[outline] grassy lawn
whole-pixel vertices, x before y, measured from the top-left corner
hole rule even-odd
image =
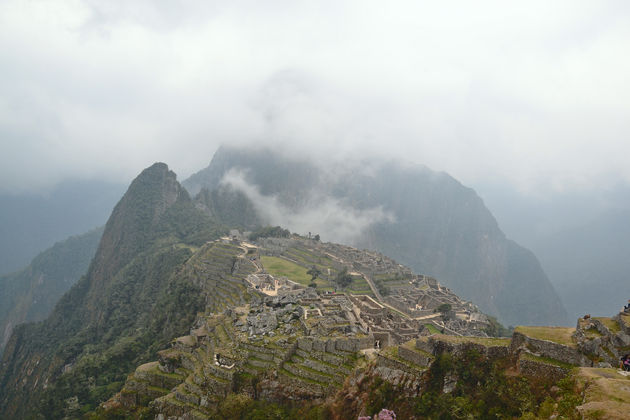
[[[296,264],[281,258],[269,256],[261,256],[261,260],[266,271],[272,275],[277,277],[280,276],[285,276],[291,280],[307,286],[311,281],[311,276],[306,273],[307,269]]]
[[[584,396],[584,400],[582,405],[585,418],[618,419],[627,419],[630,412],[630,377],[625,377],[617,373],[615,369],[609,369],[587,368],[579,368],[576,377],[581,386],[585,389]]]
[[[545,340],[557,343],[572,346],[576,346],[571,335],[575,332],[575,328],[559,327],[528,326],[527,326],[517,326],[514,331],[535,339]]]
[[[291,248],[283,255],[301,264],[305,267],[309,267],[315,266],[322,272],[322,276],[327,276],[329,268],[333,279],[337,272],[331,259],[326,256],[321,256],[318,254],[310,254],[303,250],[295,248]]]

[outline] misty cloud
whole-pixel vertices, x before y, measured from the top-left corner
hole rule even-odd
[[[0,192],[38,190],[70,177],[89,177],[128,182],[143,168],[156,161],[165,161],[183,178],[205,166],[220,143],[264,143],[287,151],[327,159],[376,155],[404,159],[450,173],[467,185],[476,186],[497,180],[521,191],[548,193],[630,181],[630,143],[626,140],[630,127],[630,56],[625,52],[630,42],[630,6],[625,2],[536,1],[517,3],[495,1],[457,2],[446,7],[437,3],[402,1],[389,5],[371,1],[299,2],[126,1],[62,0],[31,1],[7,0],[0,3]]]
[[[220,182],[242,192],[253,202],[255,207],[264,220],[271,225],[279,225],[293,232],[304,234],[310,232],[321,235],[322,240],[327,241],[352,244],[372,224],[382,222],[394,222],[394,216],[384,211],[380,206],[375,208],[360,210],[343,205],[340,201],[333,198],[315,194],[298,210],[287,207],[275,196],[266,196],[261,193],[257,186],[248,182],[244,171],[231,169],[225,175]]]

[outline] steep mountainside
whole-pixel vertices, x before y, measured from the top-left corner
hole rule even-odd
[[[564,308],[536,258],[532,253],[506,238],[493,217],[473,190],[465,187],[447,174],[433,172],[425,167],[404,165],[396,162],[348,162],[324,169],[305,159],[287,158],[268,150],[242,150],[223,147],[218,150],[207,168],[190,177],[184,184],[192,193],[203,190],[197,198],[198,206],[209,208],[207,197],[228,186],[249,198],[248,209],[256,209],[257,218],[266,223],[282,224],[290,229],[304,232],[319,230],[328,220],[329,232],[320,231],[324,240],[342,240],[353,245],[377,250],[402,262],[418,272],[434,276],[462,296],[478,304],[482,310],[496,316],[505,324],[565,324],[567,320]],[[240,210],[248,217],[240,222],[246,227],[254,227],[257,221],[250,211]],[[339,237],[340,232],[353,233],[343,238]]]
[[[620,308],[630,297],[630,282],[627,277],[630,272],[630,242],[630,211],[618,211],[603,214],[590,223],[574,228],[569,228],[538,238],[533,247],[539,256],[546,271],[552,279],[570,314],[576,317],[588,313],[602,316]]]
[[[27,418],[39,413],[49,418],[62,418],[68,397],[78,396],[83,409],[91,409],[120,386],[131,366],[149,358],[174,336],[184,333],[193,321],[197,311],[205,306],[199,287],[185,275],[178,275],[186,262],[199,246],[216,237],[221,231],[211,219],[195,208],[188,194],[179,184],[174,173],[163,163],[156,163],[138,176],[115,208],[105,227],[97,252],[86,275],[65,294],[45,321],[35,324],[24,324],[16,327],[5,349],[0,370],[0,412],[3,418]]]
[[[25,322],[41,321],[48,316],[61,296],[85,274],[96,251],[104,228],[98,228],[82,235],[74,236],[56,244],[33,259],[30,265],[18,272],[0,277],[0,329],[2,333],[0,345],[0,355],[15,325]]]
[[[79,235],[104,224],[117,201],[125,190],[125,185],[96,181],[69,181],[63,183],[44,195],[28,194],[0,194],[0,275],[7,274],[25,267],[39,253],[51,247],[55,243],[73,235]]]

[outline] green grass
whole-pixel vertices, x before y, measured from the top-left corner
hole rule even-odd
[[[596,317],[592,318],[595,319],[599,321],[607,327],[611,333],[615,334],[621,330],[619,324],[611,318],[607,317]]]
[[[514,331],[532,338],[549,341],[570,346],[576,346],[571,335],[575,332],[575,328],[557,327],[526,326],[525,326],[517,326]]]
[[[298,264],[308,268],[315,266],[322,272],[322,276],[327,277],[328,269],[330,269],[331,273],[330,277],[333,278],[337,273],[332,260],[326,256],[321,256],[318,254],[295,248],[291,248],[282,254],[298,263]]]
[[[399,356],[398,352],[399,346],[391,346],[380,352],[380,355],[385,358],[396,361],[406,366],[412,370],[421,372],[426,370],[425,366],[421,366],[407,360]],[[421,351],[407,345],[406,347],[414,351],[425,353]],[[430,355],[432,358],[434,357]]]
[[[569,370],[570,370],[577,366],[554,359],[546,357],[538,356],[534,355],[530,353],[523,352],[520,356],[521,358],[537,362],[554,366]]]
[[[348,286],[347,290],[354,294],[368,294],[373,295],[370,287],[366,280],[361,276],[352,276],[352,283]]]
[[[302,284],[306,286],[311,282],[311,276],[305,273],[308,270],[301,266],[282,258],[267,256],[261,256],[261,260],[266,271],[275,277],[284,276],[295,282]]]
[[[459,344],[468,343],[473,343],[478,344],[489,347],[492,346],[510,346],[511,338],[478,337],[456,336],[439,334],[435,339],[447,342]]]
[[[428,329],[431,334],[439,334],[440,332],[434,325],[430,324],[424,324],[424,326]]]
[[[601,337],[602,335],[597,329],[593,327],[594,328],[590,328],[584,331],[586,337],[590,338],[594,338]]]

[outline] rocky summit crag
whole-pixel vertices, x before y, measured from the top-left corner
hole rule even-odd
[[[394,258],[417,272],[433,276],[463,297],[476,303],[485,312],[496,317],[506,325],[566,325],[568,320],[562,304],[535,256],[529,251],[505,237],[493,217],[477,194],[445,173],[438,173],[419,165],[407,165],[392,161],[364,161],[314,162],[307,158],[288,157],[268,149],[221,147],[215,154],[209,166],[182,183],[188,190],[197,195],[196,205],[218,220],[247,229],[253,229],[266,224],[279,224],[292,230],[319,232],[324,239],[375,250]],[[218,205],[221,201],[234,206]]]

